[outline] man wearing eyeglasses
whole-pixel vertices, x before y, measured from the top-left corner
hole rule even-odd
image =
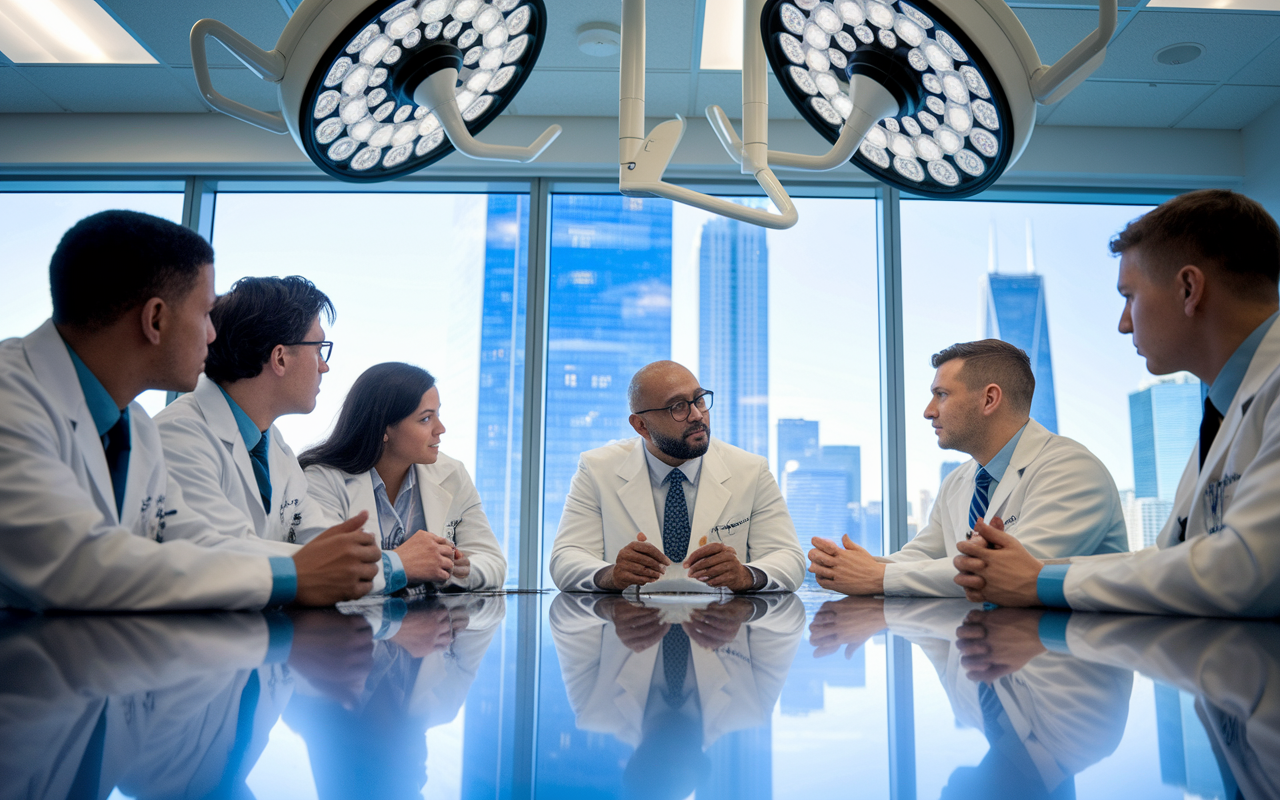
[[[243,278],[216,301],[210,315],[217,333],[194,391],[177,399],[156,416],[169,473],[182,488],[188,507],[208,520],[219,533],[297,544],[304,544],[324,530],[323,517],[309,498],[307,480],[295,455],[274,423],[280,416],[313,412],[332,347],[322,327],[322,315],[331,325],[335,316],[331,300],[304,277]],[[382,579],[375,581],[375,590],[396,591],[417,577],[426,554],[416,536],[396,551],[383,552]]]
[[[639,369],[628,387],[629,421],[639,436],[584,453],[570,488],[550,560],[550,574],[561,591],[621,591],[631,586],[642,586],[687,569],[688,576],[705,584],[738,592],[795,590],[804,578],[805,561],[791,517],[766,459],[712,438],[710,428],[713,393],[701,387],[692,372],[672,361],[659,361]]]

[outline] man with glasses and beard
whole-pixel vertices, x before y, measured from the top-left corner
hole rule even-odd
[[[629,421],[640,437],[610,444],[584,453],[570,488],[550,559],[550,574],[561,591],[619,591],[683,573],[710,586],[739,592],[796,590],[804,578],[805,561],[793,523],[766,459],[711,438],[710,421],[713,393],[701,387],[693,373],[677,363],[660,360],[637,371],[628,386]]]

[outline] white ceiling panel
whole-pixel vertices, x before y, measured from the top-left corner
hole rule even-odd
[[[1228,13],[1213,14],[1143,10],[1120,34],[1109,49],[1107,59],[1093,77],[1155,81],[1226,81],[1280,36],[1280,15]],[[1193,42],[1205,46],[1205,52],[1196,60],[1176,66],[1159,64],[1154,59],[1155,52],[1164,47],[1181,42]]]
[[[145,113],[166,112],[188,113],[208,110],[199,97],[187,89],[173,71],[163,66],[151,67],[115,66],[86,69],[70,66],[32,66],[23,68],[23,75],[59,105],[71,112],[88,113]]]
[[[265,50],[273,49],[288,19],[277,0],[153,0],[99,0],[163,62],[175,66],[191,64],[189,36],[192,27],[199,19],[212,18],[223,22]],[[211,64],[227,65],[240,64],[223,46],[211,44],[207,51]]]
[[[1256,56],[1230,79],[1231,84],[1243,84],[1276,86],[1280,85],[1280,38]]]
[[[1180,128],[1211,128],[1237,130],[1252,122],[1256,117],[1280,100],[1280,87],[1224,86],[1215,91],[1212,95],[1183,118],[1176,126]]]
[[[1091,11],[1039,8],[1015,8],[1015,12],[1030,36],[1043,63],[1052,64],[1093,31],[1097,27],[1098,15],[1096,10]],[[1129,13],[1120,12],[1119,18],[1121,25]],[[1108,61],[1113,56],[1109,50]]]
[[[618,110],[619,72],[543,69],[540,62],[510,106],[518,114],[545,116],[617,116]],[[650,73],[646,75],[646,116],[661,117],[687,113],[689,77],[687,73]]]
[[[0,67],[0,97],[5,111],[13,113],[52,113],[67,110],[61,107],[26,79],[20,70],[8,67]]]
[[[1059,108],[1050,116],[1051,124],[1060,125],[1119,127],[1169,127],[1213,87],[1205,85],[1128,83],[1100,81],[1087,81],[1058,104]]]
[[[577,46],[578,33],[586,23],[602,22],[620,27],[621,7],[620,2],[569,2],[551,0],[547,3],[549,22],[548,34],[538,61],[539,66],[557,68],[618,69],[618,57],[600,58],[584,54]],[[687,70],[692,69],[694,48],[693,33],[696,20],[696,3],[685,0],[650,0],[646,4],[647,17],[646,34],[646,61],[648,69]]]
[[[214,67],[210,70],[214,88],[229,99],[246,104],[254,108],[270,112],[279,111],[277,85],[260,79],[244,66],[237,67]],[[199,98],[199,90],[193,74],[190,70],[175,70],[174,72],[192,94]],[[210,111],[206,105],[201,107]]]

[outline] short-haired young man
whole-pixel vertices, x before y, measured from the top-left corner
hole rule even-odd
[[[221,534],[291,543],[306,543],[323,531],[322,512],[309,497],[307,480],[295,455],[274,423],[280,416],[313,412],[332,343],[326,341],[321,316],[333,323],[335,311],[329,298],[309,281],[299,276],[242,278],[215,302],[210,316],[217,333],[194,391],[176,400],[155,417],[171,477],[181,486],[187,505]],[[413,537],[396,551],[384,553],[385,592],[448,576],[453,551],[446,558],[423,537]]]
[[[942,484],[927,525],[901,550],[885,558],[874,557],[846,537],[843,550],[831,541],[814,538],[810,569],[823,587],[853,595],[960,596],[964,591],[954,583],[957,547],[981,519],[999,516],[1027,549],[1046,558],[1127,551],[1126,530],[1118,492],[1106,467],[1083,445],[1052,433],[1028,416],[1036,382],[1026,353],[1000,339],[954,344],[933,356],[932,364],[937,370],[924,416],[932,422],[940,448],[962,451],[974,457],[951,473]]]
[[[208,315],[214,300],[213,252],[201,236],[173,223],[138,212],[108,211],[83,219],[66,233],[52,257],[50,271],[53,317],[28,336],[0,341],[0,596],[0,606],[108,610],[255,608],[286,601],[319,606],[365,595],[378,572],[379,552],[371,536],[358,532],[363,515],[330,529],[306,546],[281,556],[258,540],[244,541],[209,531],[209,524],[185,506],[180,488],[168,476],[156,427],[134,398],[147,389],[192,391],[215,333]],[[203,548],[184,537],[224,546]]]
[[[1047,565],[996,526],[979,525],[973,540],[960,544],[956,579],[971,599],[1013,606],[1045,605],[1087,610],[1219,616],[1271,617],[1280,612],[1280,344],[1280,328],[1274,324],[1280,308],[1280,227],[1257,202],[1226,190],[1204,190],[1178,196],[1129,224],[1110,244],[1120,258],[1118,289],[1126,301],[1118,330],[1133,334],[1134,346],[1154,375],[1188,370],[1209,386],[1198,445],[1191,454],[1175,496],[1172,513],[1155,546],[1128,555],[1071,559],[1069,563]]]

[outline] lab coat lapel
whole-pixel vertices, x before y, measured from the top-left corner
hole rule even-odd
[[[728,467],[723,463],[717,441],[713,439],[711,445],[703,457],[695,505],[688,550],[681,560],[698,547],[702,537],[710,537],[710,532],[720,518],[723,511],[732,495],[731,491],[723,485],[731,476]],[[747,553],[737,553],[740,560],[746,561]]]
[[[253,519],[256,530],[265,530],[266,514],[260,501],[261,496],[253,470],[249,453],[229,404],[221,389],[205,375],[201,375],[193,394],[207,423],[229,452],[239,472],[247,499],[248,512]],[[274,461],[274,452],[268,455]]]
[[[618,673],[616,683],[617,688],[614,698],[614,702],[622,718],[626,721],[628,730],[641,731],[644,712],[652,683],[659,647],[653,646],[639,653],[628,654]],[[616,636],[615,632],[606,632],[605,637]]]
[[[617,491],[618,497],[636,527],[636,531],[626,533],[633,538],[635,532],[644,532],[647,540],[660,549],[662,545],[662,530],[658,520],[654,502],[651,483],[644,453],[644,439],[636,439],[634,449],[623,461],[615,473],[625,482]]]
[[[429,470],[423,465],[415,465],[417,486],[424,511],[424,518],[429,532],[448,539],[451,543],[456,545],[456,531],[450,530],[448,515],[453,495],[433,479]]]
[[[47,321],[22,340],[27,358],[38,381],[49,390],[47,395],[60,405],[59,411],[71,422],[77,446],[81,452],[88,473],[93,484],[99,506],[113,523],[119,523],[113,489],[104,451],[67,348],[51,320]]]
[[[726,689],[730,682],[730,677],[720,656],[716,651],[705,648],[698,644],[691,642],[690,652],[694,668],[694,674],[698,689],[704,727],[704,735],[714,722],[720,720],[727,711],[732,700],[730,693]]]
[[[1050,439],[1050,433],[1039,423],[1032,419],[1028,422],[1018,443],[1003,476],[991,498],[985,518],[988,522],[996,516],[1006,517],[1003,506],[1022,480],[1022,473],[1041,452]]]
[[[346,512],[346,518],[356,515],[361,511],[368,511],[369,517],[363,528],[367,531],[380,532],[380,524],[374,492],[372,477],[373,470],[358,475],[344,474],[350,505]]]

